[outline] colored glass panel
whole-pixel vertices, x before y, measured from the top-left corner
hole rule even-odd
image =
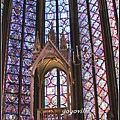
[[[32,63],[32,55],[33,57],[32,53],[34,44],[36,37],[35,38],[36,32],[36,0],[31,1],[27,0],[26,3],[25,19],[24,34],[23,51],[23,58],[22,62],[23,60],[22,67],[22,75],[23,75],[22,79],[21,96],[21,119],[28,119],[27,115],[28,117],[30,114],[30,78],[31,74],[30,76],[30,71],[28,70],[30,67]]]
[[[70,43],[71,44],[70,40],[71,42],[70,37],[70,21],[69,6],[69,0],[58,0],[58,14],[59,28],[59,38],[61,38],[61,34],[64,30],[65,39],[66,37],[67,48],[71,48],[71,47]]]
[[[56,75],[57,69],[54,69],[52,70],[45,75],[45,108],[57,108],[57,76]]]
[[[56,75],[57,71],[57,69],[54,69],[50,71],[45,75],[45,81],[44,83],[45,87],[44,91],[45,89],[45,95],[44,93],[45,99],[44,98],[45,102],[45,108],[57,108],[58,106],[58,95],[57,91],[59,88],[60,87],[60,107],[67,107],[67,92],[68,94],[67,87],[67,80],[66,75],[63,71],[59,71],[60,73],[60,85],[59,87],[58,84],[57,73]]]
[[[109,19],[111,33],[112,39],[113,50],[114,56],[115,66],[116,70],[116,74],[118,86],[119,89],[119,56],[118,58],[119,54],[119,44],[118,35],[116,23],[115,19],[115,15],[114,10],[115,12],[112,0],[107,0],[108,11]],[[118,1],[116,0],[117,10],[118,8]]]
[[[31,65],[32,61],[32,56],[33,45],[35,41],[36,21],[36,0],[31,1],[31,3],[29,0],[23,1],[25,0],[13,0],[12,5],[11,17],[10,24],[10,30],[8,42],[8,52],[6,69],[5,89],[5,100],[4,104],[7,105],[6,108],[6,110],[4,110],[4,119],[8,119],[13,120],[13,119],[17,120],[18,118],[18,113],[20,112],[21,115],[20,118],[26,120],[24,119],[28,119],[30,116],[30,73],[28,69]],[[22,112],[18,111],[18,100],[20,99],[21,101],[21,111]],[[21,70],[19,69],[22,69],[22,80],[20,80],[20,79],[19,75]],[[21,91],[21,93],[19,93],[19,91],[20,81],[22,82]],[[23,50],[21,55],[21,49],[22,51],[21,45],[23,42]],[[20,61],[22,61],[22,68],[20,68]],[[21,98],[19,98],[18,99],[19,94],[21,94]],[[25,5],[25,10],[23,10],[24,8],[24,3]],[[24,29],[23,26],[22,26],[24,23]],[[25,17],[23,16],[25,13]],[[23,39],[24,41],[21,40]],[[10,113],[12,112],[13,114]],[[15,112],[15,116],[14,114]]]
[[[91,0],[89,1],[90,9],[90,17],[91,21],[92,37],[93,45],[95,65],[94,63],[95,66],[96,76],[97,94],[98,104],[99,115],[99,119],[107,119],[107,114],[109,110],[109,106],[108,89],[106,74],[105,61],[104,53],[103,42],[101,26],[99,11],[98,2],[93,0]],[[105,93],[106,95],[105,97],[102,93]],[[104,103],[106,104],[103,104]]]
[[[83,88],[84,106],[85,108],[89,108],[90,111],[91,112],[83,114],[85,115],[85,119],[96,119],[95,100],[94,88],[93,77],[93,72],[92,65],[93,67],[92,60],[92,54],[94,54],[94,62],[96,79],[97,91],[97,95],[99,96],[96,96],[98,100],[99,119],[107,119],[107,113],[109,109],[109,108],[108,89],[106,75],[105,61],[104,52],[102,35],[101,28],[100,17],[99,13],[98,2],[94,0],[89,0],[88,4],[89,4],[90,17],[92,36],[92,44],[90,41],[89,25],[88,18],[87,5],[86,0],[78,0],[78,12],[79,26],[80,44],[81,52],[82,70]],[[90,47],[93,47],[93,52],[95,53],[91,53],[92,48]]]
[[[55,33],[56,33],[56,0],[51,0],[53,1],[46,1],[45,4],[45,42],[48,41],[48,34],[51,28],[51,24],[53,24],[53,28]]]
[[[72,47],[70,45],[70,23],[69,6],[69,0],[58,0],[57,2],[54,0],[50,1],[52,0],[46,0],[45,5],[45,43],[48,39],[48,35],[51,29],[52,26],[55,33],[55,37],[57,38],[57,37],[59,38],[58,42],[60,47],[60,42],[61,34],[63,31],[66,39],[67,47],[68,48]],[[64,107],[67,106],[67,102],[64,101],[67,101],[67,96],[64,94],[67,94],[67,85],[66,76],[61,72],[60,71],[61,76],[60,74],[60,102],[61,100],[60,105],[60,107]],[[57,71],[53,71],[55,70],[54,68],[52,71],[47,73],[46,75],[50,76],[46,78],[45,79],[45,85],[47,85],[52,88],[48,88],[48,90],[47,92],[45,87],[45,96],[49,90],[49,94],[52,93],[50,94],[55,94],[55,92],[54,91],[58,89],[58,85],[55,89],[51,87],[52,85],[52,81],[57,81],[57,75],[58,77]],[[51,99],[47,97],[45,99],[46,102],[45,105],[49,105],[51,103]],[[54,78],[52,78],[51,74],[52,74],[51,72],[55,73],[54,74]],[[65,83],[62,85],[61,81]],[[57,23],[59,28],[55,28],[57,27]],[[58,11],[57,9],[58,7]]]
[[[95,107],[95,98],[93,81],[92,66],[92,59],[90,55],[91,55],[91,47],[89,31],[89,25],[88,20],[87,5],[86,0],[78,0],[78,12],[79,28],[80,43],[81,53],[82,69],[83,89],[84,104],[84,108],[89,108],[90,113],[84,113],[84,116],[86,120],[89,119],[91,119],[91,116],[94,120],[96,118]],[[87,54],[85,51],[87,48]]]
[[[60,107],[67,107],[67,101],[68,103],[67,99],[67,95],[68,91],[67,81],[66,74],[62,71],[60,71]]]

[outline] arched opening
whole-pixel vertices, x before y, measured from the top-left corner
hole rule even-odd
[[[50,41],[49,42],[45,47],[39,54],[35,59],[33,64],[31,68],[30,68],[32,76],[31,79],[31,117],[34,116],[34,118],[38,120],[49,119],[60,119],[58,120],[65,118],[65,116],[63,112],[63,110],[70,110],[71,108],[71,82],[70,73],[71,73],[69,64],[68,63],[64,58],[54,47]],[[33,90],[33,94],[32,92]]]
[[[59,120],[64,118],[64,114],[63,114],[62,110],[66,109],[66,110],[70,108],[70,103],[71,99],[70,92],[70,88],[68,80],[68,77],[66,73],[62,70],[58,68],[53,68],[46,72],[42,80],[43,81],[40,87],[38,84],[40,84],[38,77],[36,80],[38,79],[38,82],[35,81],[34,88],[34,108],[36,112],[34,114],[35,118],[42,120],[43,119],[59,119]],[[36,87],[38,88],[36,91]],[[38,72],[35,73],[39,74]]]
[[[68,92],[67,77],[67,76],[64,71],[59,70],[55,68],[51,70],[45,74],[44,85],[44,108],[63,108],[68,107],[68,97],[67,99]]]

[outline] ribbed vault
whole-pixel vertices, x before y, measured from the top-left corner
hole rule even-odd
[[[56,68],[65,72],[66,74],[66,71],[64,65],[64,64],[60,58],[56,57],[57,56],[53,54],[49,54],[47,55],[39,62],[37,67],[39,76],[42,76],[39,78],[43,78],[45,74],[49,71],[54,68]]]

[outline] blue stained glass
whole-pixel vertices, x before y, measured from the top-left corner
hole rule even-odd
[[[8,64],[12,64],[19,65],[20,63],[20,59],[16,57],[10,56],[8,56]]]
[[[32,51],[24,50],[23,51],[23,57],[32,59],[33,55],[31,52]]]
[[[63,18],[69,17],[68,16],[66,12],[62,12],[64,13],[60,13],[60,17]]]
[[[113,1],[111,0],[106,0],[107,2],[108,13],[110,26],[112,41],[113,51],[114,55],[114,59],[116,72],[116,75],[118,87],[119,90],[119,76],[118,78],[119,74],[119,71],[118,73],[119,69],[119,61],[118,63],[119,59],[118,55],[119,56],[118,54],[119,52],[118,53],[119,49],[119,41],[117,28],[116,24],[115,15],[115,9],[113,8],[115,8],[113,4]],[[119,3],[118,5],[118,0],[114,1],[116,2],[117,12],[118,12],[119,8],[118,10]]]
[[[30,19],[26,19],[25,21],[25,25],[28,26],[34,27],[36,23],[36,21]]]
[[[28,12],[26,14],[26,18],[27,18],[31,19],[36,20],[36,15],[34,13]]]
[[[30,33],[34,35],[35,35],[35,28],[25,26],[25,31],[24,29],[25,33]]]
[[[30,67],[32,63],[32,60],[30,59],[24,59],[23,62],[23,66],[25,66]]]
[[[15,94],[6,94],[5,98],[7,99],[4,101],[9,102],[16,104],[18,104],[18,96]]]
[[[18,17],[22,18],[23,14],[21,12],[19,15],[15,15],[17,14],[13,11],[15,10],[12,10],[12,14],[11,19],[13,17],[17,17],[15,19]]]
[[[36,7],[30,5],[26,5],[26,11],[29,12],[36,12]]]
[[[13,5],[13,12],[15,16],[18,16],[22,14],[22,6],[19,4],[16,5],[16,3],[14,7]]]
[[[31,98],[30,100],[30,96],[26,95],[22,95],[21,98],[21,102],[23,105],[26,104],[30,104]]]
[[[20,48],[21,46],[21,41],[10,39],[9,40],[9,44],[8,45],[9,47]]]
[[[35,41],[36,21],[36,0],[31,0],[33,1],[27,0],[26,0],[26,4],[24,3],[25,1],[23,0],[13,0],[12,4],[12,8],[10,26],[10,31],[8,43],[8,49],[7,64],[6,75],[6,79],[5,84],[6,82],[5,91],[5,95],[6,93],[5,99],[5,103],[3,104],[6,104],[6,102],[10,105],[14,103],[15,104],[17,105],[16,110],[16,115],[13,114],[15,109],[13,107],[12,115],[6,114],[4,114],[4,118],[7,119],[12,120],[16,120],[19,118],[15,116],[17,116],[18,112],[20,112],[22,113],[20,114],[24,116],[18,116],[21,118],[19,119],[24,119],[28,120],[30,116],[30,108],[29,110],[30,102],[30,86],[27,85],[30,85],[30,72],[28,69],[29,66],[31,66],[32,60],[32,56],[33,45]],[[20,69],[21,69],[20,66],[21,55],[23,55],[22,66],[23,64],[22,73],[22,80],[19,79]],[[21,111],[18,111],[17,106],[18,108],[18,98],[19,94],[22,94],[21,99],[21,103],[20,101],[21,107]],[[17,92],[19,91],[19,81],[22,81],[22,86],[21,93]],[[10,108],[4,111],[5,112],[11,113]],[[21,51],[21,42],[23,42],[23,51]],[[26,9],[27,10],[23,11],[23,6],[25,4]],[[24,36],[21,35],[23,35],[22,31],[23,27],[24,27]],[[23,21],[23,15],[25,12],[25,21],[24,19]],[[22,26],[24,21],[26,26]],[[21,40],[24,39],[24,42]]]
[[[26,4],[30,4],[31,5],[36,6],[36,1],[38,0],[26,0]]]
[[[33,50],[34,44],[29,42],[24,42],[24,48],[23,46],[24,49]]]
[[[19,117],[15,114],[5,114],[4,116],[5,120],[17,120],[18,118]]]
[[[30,93],[30,86],[24,85],[23,87],[22,85],[21,94],[28,95],[29,97]]]
[[[7,74],[6,78],[6,82],[10,83],[14,83],[18,84],[19,82],[19,80],[18,75]]]
[[[53,105],[57,105],[57,96],[56,96],[52,98],[52,103]]]
[[[26,85],[30,85],[30,80],[31,82],[30,76],[23,76],[22,80],[22,84]]]
[[[58,69],[54,69],[52,70],[45,75],[45,85],[44,83],[45,87],[45,95],[44,93],[45,99],[44,98],[45,101],[45,108],[56,108],[57,106],[57,86],[56,71]]]
[[[54,87],[51,87],[47,88],[47,94],[50,94],[48,95],[52,94],[56,94],[57,89],[55,88],[57,87],[52,86]]]
[[[2,23],[3,12],[4,4],[4,0],[2,0],[1,3],[1,21]]]
[[[16,56],[20,56],[20,49],[15,49],[11,47],[9,47],[8,54],[11,55]]]
[[[31,75],[29,70],[26,68],[22,68],[22,74],[25,75],[30,76]]]
[[[66,97],[62,96],[60,96],[61,102],[61,104],[63,104],[67,103],[67,101]]]
[[[21,40],[21,33],[19,31],[19,33],[15,31],[10,31],[10,38]]]
[[[23,24],[22,23],[22,17],[18,16],[20,17],[12,16],[11,19],[11,23]]]
[[[61,93],[67,93],[67,86],[62,86],[61,84]]]
[[[50,102],[48,98],[46,96],[45,99],[45,105],[47,106],[49,103]]]
[[[51,13],[52,14],[46,14],[46,19],[55,19],[56,17],[56,15]]]
[[[18,66],[8,65],[7,66],[7,71],[8,73],[19,74],[19,67]]]
[[[46,0],[45,5],[45,42],[48,40],[48,36],[47,36],[51,28],[51,23],[53,23],[53,27],[55,34],[56,32],[56,1],[49,1],[47,2]]]
[[[31,42],[35,42],[35,36],[33,35],[25,34],[25,38],[24,36],[25,41]]]
[[[13,2],[17,2],[23,4],[24,0],[13,0]]]
[[[11,24],[10,28],[12,29],[10,30],[16,30],[14,31],[21,32],[22,30],[22,26],[17,24]]]
[[[21,110],[21,114],[26,115],[30,115],[30,108],[28,107],[22,107]]]
[[[94,91],[95,90],[90,88],[93,88],[93,78],[91,72],[92,74],[92,71],[91,58],[90,58],[86,60],[84,59],[86,55],[84,51],[85,49],[85,47],[90,54],[91,52],[91,46],[89,32],[88,32],[89,30],[87,9],[87,5],[86,0],[78,0],[78,16],[79,26],[79,30],[80,44],[81,42],[80,47],[80,49],[82,61],[82,67],[81,72],[82,70],[82,75],[83,83],[82,81],[83,86],[83,90],[84,104],[84,108],[88,108],[88,106],[90,110],[93,110],[95,109]],[[93,118],[89,118],[89,117],[87,113],[84,113],[84,116],[86,120],[89,119],[91,119]],[[91,111],[88,113],[92,115],[95,117],[95,112],[91,112]],[[93,93],[92,95],[88,93],[90,92],[89,91]],[[94,117],[93,120],[94,119],[95,119]]]
[[[70,36],[70,21],[69,17],[70,19],[69,12],[69,2],[67,1],[62,0],[58,2],[58,9],[59,13],[58,11],[59,26],[59,37],[63,30],[64,32],[67,44],[67,49],[68,47],[71,48],[70,43],[71,43]]]
[[[5,111],[9,113],[9,112],[12,113],[17,113],[18,107],[17,105],[10,104],[6,104],[5,107]]]
[[[6,91],[12,93],[18,93],[19,87],[20,86],[16,85],[6,84]]]

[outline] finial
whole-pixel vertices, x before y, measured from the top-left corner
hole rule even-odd
[[[51,28],[48,35],[48,40],[51,40],[56,46],[56,40],[55,33],[53,27],[53,22],[51,22]]]
[[[62,29],[60,42],[60,48],[63,49],[67,49],[66,40],[64,32],[64,29]]]
[[[37,31],[37,33],[36,40],[34,44],[34,48],[33,53],[38,53],[40,51],[41,47],[39,39],[39,31]]]

